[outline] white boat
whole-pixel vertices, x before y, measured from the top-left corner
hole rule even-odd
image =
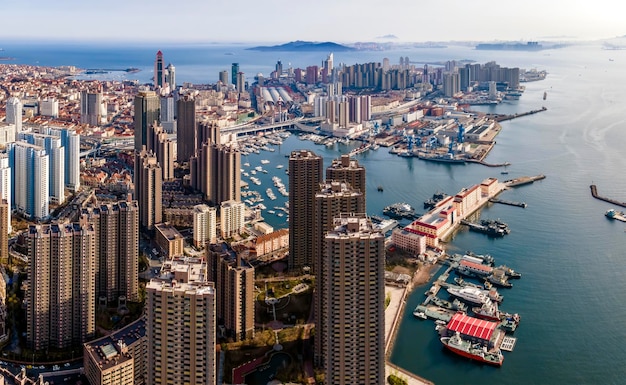
[[[273,210],[268,210],[268,213],[273,214],[275,214],[275,211]]]
[[[425,313],[424,312],[420,312],[416,311],[412,314],[416,317],[422,319],[427,319],[427,317]]]
[[[280,169],[284,167],[282,164],[280,164],[275,167],[278,169]]]
[[[268,160],[263,159],[265,160],[261,160],[261,164],[268,164],[271,162]]]
[[[447,289],[448,293],[463,300],[474,304],[481,305],[485,304],[489,299],[483,290],[474,287],[468,286],[463,287],[450,287]]]
[[[244,166],[248,167],[251,165],[247,162],[243,164]]]

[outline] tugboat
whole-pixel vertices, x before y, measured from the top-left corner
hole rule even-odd
[[[486,346],[468,341],[461,338],[461,337],[458,331],[451,337],[443,337],[439,339],[445,347],[454,353],[477,361],[496,366],[501,366],[504,358],[500,350],[496,349],[492,351],[488,351]]]

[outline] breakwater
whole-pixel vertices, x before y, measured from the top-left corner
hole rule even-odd
[[[613,204],[623,207],[626,207],[626,202],[621,202],[616,200],[601,196],[598,194],[596,184],[591,184],[590,187],[593,198],[607,202]]]
[[[505,115],[499,115],[495,117],[495,121],[500,122],[515,119],[521,117],[535,114],[541,112],[545,111],[548,109],[545,107],[541,107],[543,108],[520,113],[511,114]]]

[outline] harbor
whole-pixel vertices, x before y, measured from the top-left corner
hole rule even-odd
[[[433,282],[429,290],[425,294],[427,298],[412,311],[417,320],[435,320],[435,330],[439,335],[442,343],[449,349],[449,343],[456,341],[456,347],[464,345],[464,341],[470,341],[477,350],[473,351],[466,349],[450,349],[456,354],[481,362],[501,366],[504,358],[500,351],[513,351],[517,339],[509,334],[516,331],[521,319],[520,314],[503,312],[497,306],[502,301],[502,297],[490,282],[489,278],[495,275],[498,270],[501,276],[522,277],[519,273],[505,266],[491,267],[493,260],[473,255],[445,255],[439,260],[448,266]],[[461,271],[465,268],[469,268],[476,272],[469,275],[479,281],[484,280],[483,284],[466,281],[460,276],[469,276]],[[450,299],[443,299],[438,295],[442,292],[447,292]],[[498,357],[495,361],[489,359],[486,353]],[[455,274],[454,284],[448,281]]]

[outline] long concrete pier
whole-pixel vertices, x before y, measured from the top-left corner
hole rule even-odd
[[[598,194],[596,184],[591,184],[590,187],[592,196],[597,199],[613,204],[623,207],[626,207],[626,203],[625,202],[621,202],[616,200],[601,196]]]
[[[534,114],[545,111],[548,109],[545,107],[540,108],[542,109],[532,110],[527,112],[521,113],[517,113],[510,115],[500,115],[495,118],[496,121],[499,122],[510,120],[521,117]]]
[[[504,180],[504,184],[508,187],[515,187],[524,185],[532,183],[538,180],[541,180],[546,178],[546,176],[542,174],[535,176],[524,176],[517,178],[505,181]]]

